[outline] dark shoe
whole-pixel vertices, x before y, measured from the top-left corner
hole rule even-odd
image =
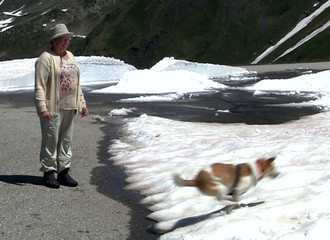
[[[58,174],[58,179],[57,179],[60,184],[65,186],[72,187],[76,187],[78,184],[78,182],[77,182],[73,179],[72,178],[68,173],[69,172],[69,168],[67,168],[65,169]]]
[[[54,172],[56,171],[47,171],[49,172],[44,172],[43,183],[43,185],[48,187],[51,188],[59,188],[60,186],[60,185],[56,179],[54,175]]]

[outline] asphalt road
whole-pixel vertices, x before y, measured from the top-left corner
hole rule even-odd
[[[39,120],[34,107],[31,93],[0,94],[0,239],[112,239],[119,240],[123,239],[140,240],[155,239],[159,237],[149,234],[146,230],[150,223],[145,218],[148,212],[144,207],[138,204],[140,197],[137,193],[128,192],[123,189],[124,179],[121,169],[112,165],[108,158],[107,147],[109,125],[100,123],[93,119],[93,109],[91,115],[84,118],[77,116],[75,120],[75,125],[71,174],[79,183],[78,188],[70,188],[62,186],[58,189],[50,189],[42,186],[42,174],[39,170],[40,166],[38,158],[41,138]]]

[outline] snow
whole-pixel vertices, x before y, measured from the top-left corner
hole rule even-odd
[[[123,74],[127,72],[137,70],[134,66],[127,64],[122,61],[113,58],[103,57],[98,57],[95,56],[91,57],[77,57],[77,61],[80,68],[81,77],[82,81],[82,85],[93,84],[98,83],[96,84],[105,83],[111,83],[109,82],[115,83],[119,81]]]
[[[311,73],[296,77],[290,79],[286,81],[280,79],[276,79],[268,80],[267,79],[260,81],[252,86],[247,88],[247,89],[271,91],[284,91],[305,92],[309,92],[329,94],[330,92],[330,70],[326,70],[328,71],[324,71],[317,73],[313,74]]]
[[[5,16],[6,15],[15,17],[19,17],[23,15],[23,11],[22,10],[25,6],[24,4],[23,6],[16,10],[9,12],[3,12]]]
[[[152,230],[164,233],[158,237],[163,240],[190,239],[294,239],[322,239],[329,235],[330,213],[330,161],[328,157],[330,133],[330,114],[328,110],[330,103],[330,70],[317,73],[306,72],[303,76],[287,79],[265,79],[249,86],[237,87],[255,94],[310,94],[315,97],[313,101],[302,103],[320,107],[323,112],[293,121],[275,125],[249,125],[241,123],[229,124],[190,122],[177,121],[143,114],[136,118],[124,118],[124,124],[120,130],[120,138],[113,140],[108,148],[112,156],[110,160],[123,167],[126,174],[127,189],[138,191],[145,198],[140,202],[150,209],[151,213],[148,217],[156,221]],[[77,57],[81,71],[83,84],[118,83],[114,86],[102,89],[103,94],[120,92],[140,94],[139,98],[121,99],[125,101],[152,101],[145,93],[151,94],[160,101],[175,101],[181,94],[193,91],[212,91],[229,87],[215,81],[217,77],[232,78],[239,82],[248,73],[246,69],[189,62],[166,57],[151,69],[138,70],[132,66],[115,59],[102,57]],[[204,196],[195,188],[175,186],[172,175],[177,173],[186,178],[191,178],[204,168],[215,162],[234,163],[251,162],[261,157],[276,157],[275,163],[281,174],[276,178],[265,178],[239,198],[241,203],[264,202],[252,207],[242,207],[229,214],[218,211],[225,205],[214,197]],[[0,91],[32,89],[33,85],[34,58],[0,62]],[[109,117],[125,116],[136,109],[109,109]],[[104,121],[103,117],[97,115],[94,119]]]
[[[165,71],[185,70],[191,72],[197,73],[201,75],[206,76],[209,78],[217,78],[223,76],[240,76],[248,73],[247,69],[241,68],[228,66],[213,64],[209,64],[193,62],[171,58],[165,57],[165,58],[152,67],[150,70],[158,72]]]
[[[14,25],[10,26],[7,26],[14,21],[14,17],[18,17],[23,16],[23,12],[22,10],[25,6],[24,4],[23,6],[16,10],[9,12],[3,12],[4,15],[12,17],[4,20],[0,19],[0,33],[5,31],[13,27],[14,27]],[[1,1],[3,2],[0,2],[0,7],[1,5],[1,4],[5,1]]]
[[[314,239],[314,234],[324,236],[330,232],[325,226],[330,222],[330,205],[328,201],[330,194],[330,188],[329,162],[327,155],[330,149],[328,142],[330,135],[330,116],[329,111],[288,123],[277,125],[249,125],[243,124],[191,123],[171,120],[143,115],[138,118],[128,119],[121,130],[122,138],[114,141],[109,150],[113,156],[114,163],[123,166],[127,175],[128,189],[135,190],[146,196],[142,201],[153,211],[148,217],[158,222],[154,229],[163,232],[169,231],[177,224],[177,229],[161,236],[161,239],[216,239],[218,235],[223,239],[301,239]],[[172,177],[175,172],[186,178],[192,178],[200,170],[215,162],[236,163],[253,161],[260,157],[270,157],[276,155],[276,164],[281,174],[275,179],[265,178],[253,189],[241,196],[241,201],[247,203],[251,202],[264,201],[264,203],[254,207],[235,210],[229,215],[216,213],[204,216],[225,206],[212,197],[204,196],[196,189],[187,187],[181,188],[174,185]],[[322,230],[321,234],[318,229]]]
[[[255,95],[266,95],[270,92],[287,95],[296,94],[303,94],[312,96],[316,98],[316,99],[312,101],[295,104],[289,104],[295,106],[302,106],[313,105],[325,111],[329,111],[330,93],[330,70],[314,74],[306,74],[302,76],[296,77],[289,80],[285,81],[279,79],[267,80],[263,80],[259,82],[252,86],[245,88],[248,90],[253,90]]]
[[[226,86],[211,80],[210,78],[236,76],[241,76],[249,73],[247,70],[239,67],[224,66],[212,64],[194,63],[183,60],[179,60],[172,58],[165,58],[150,69],[139,70],[126,72],[119,81],[117,85],[99,90],[93,92],[100,93],[140,93],[149,94],[170,93],[165,96],[158,96],[138,97],[136,100],[132,99],[122,100],[125,101],[158,101],[165,98],[167,102],[175,100],[185,92],[201,92],[213,89],[225,88]]]
[[[100,93],[108,92],[117,93],[162,93],[183,92],[181,91],[195,92],[202,91],[209,88],[220,88],[221,84],[215,82],[210,80],[206,77],[195,73],[184,70],[170,71],[159,72],[155,72],[151,70],[138,70],[125,73],[118,84],[114,86],[111,86],[105,89],[94,91]],[[128,88],[128,86],[132,86]]]
[[[307,42],[318,34],[322,32],[327,29],[330,25],[330,20],[321,27],[315,30],[307,36],[301,40],[294,46],[285,51],[285,52],[276,59],[274,60],[276,61],[282,57],[286,55],[302,45]]]
[[[270,47],[266,50],[253,61],[252,64],[256,64],[260,62],[261,60],[267,56],[276,49],[283,43],[289,39],[305,27],[316,17],[330,6],[330,0],[329,0],[326,2],[317,9],[310,15],[301,20],[294,28],[293,30],[292,30],[286,35],[278,42],[274,45]]]
[[[7,18],[9,19],[1,20],[0,21],[0,32],[3,32],[7,30],[8,29],[8,25],[15,20],[13,19],[15,18]]]
[[[47,10],[40,14],[41,16],[45,15],[52,10],[50,9],[48,10]],[[41,3],[40,2],[40,4],[41,4]]]
[[[116,59],[104,57],[96,56],[90,57],[76,57],[77,61],[80,68],[82,86],[93,84],[115,83],[118,82],[122,75],[127,71],[136,70],[134,66],[127,64],[122,61]],[[34,68],[36,57],[31,59],[21,59],[9,61],[4,61],[0,62],[0,72],[2,73],[0,77],[0,92],[3,91],[30,90],[34,88]]]
[[[131,113],[133,109],[129,109],[123,108],[121,109],[113,109],[113,110],[109,112],[109,116],[125,116],[129,114],[127,113]]]

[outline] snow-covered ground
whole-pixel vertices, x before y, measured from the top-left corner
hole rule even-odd
[[[320,107],[324,112],[293,121],[275,125],[248,125],[240,123],[231,124],[186,122],[142,115],[137,118],[127,118],[122,126],[120,139],[115,139],[109,147],[114,163],[123,166],[127,175],[128,188],[139,192],[145,197],[140,204],[145,204],[151,211],[149,218],[156,220],[153,230],[165,233],[159,239],[326,239],[330,232],[330,170],[329,148],[330,128],[329,98],[330,90],[330,70],[317,73],[310,73],[290,79],[264,80],[240,89],[266,95],[272,93],[287,95],[294,94],[312,94],[317,100],[299,104],[304,105],[308,104]],[[78,58],[82,75],[82,84],[96,84],[107,81],[119,84],[99,90],[104,93],[140,93],[142,97],[147,93],[157,97],[171,95],[173,102],[181,93],[219,90],[230,87],[213,80],[218,77],[241,81],[248,72],[244,69],[218,65],[194,63],[166,57],[151,69],[137,70],[133,67],[117,60],[97,57]],[[240,201],[244,203],[264,201],[264,203],[248,208],[240,208],[227,215],[218,211],[225,205],[212,197],[204,196],[196,188],[178,187],[173,183],[172,174],[179,173],[185,178],[191,178],[200,170],[215,162],[236,163],[254,161],[260,157],[274,157],[280,174],[276,179],[265,178],[249,191],[241,196]],[[8,91],[14,89],[33,89],[33,67],[35,59],[14,60],[0,63],[1,78],[0,83],[0,91]],[[117,113],[121,115],[135,109],[118,109]],[[129,101],[141,101],[141,98],[133,98]],[[153,101],[153,98],[144,98],[143,101]],[[116,111],[112,111],[111,116],[116,115]]]
[[[293,239],[322,239],[329,234],[330,214],[330,180],[328,155],[330,148],[328,143],[330,135],[330,114],[326,112],[296,121],[278,125],[258,125],[203,123],[191,123],[176,121],[143,115],[137,119],[128,119],[122,130],[123,137],[113,142],[109,149],[114,156],[112,160],[126,169],[128,189],[139,191],[145,197],[142,201],[152,212],[148,217],[158,222],[153,229],[162,232],[177,229],[161,236],[161,239]],[[197,189],[187,187],[181,188],[174,185],[172,177],[173,173],[179,173],[185,178],[193,178],[199,170],[215,162],[234,163],[248,162],[253,161],[260,157],[276,157],[276,165],[281,173],[276,179],[266,178],[255,187],[241,197],[239,201],[246,203],[266,201],[254,207],[235,210],[229,215],[217,213],[205,216],[226,206],[213,197],[204,196]]]
[[[137,69],[133,66],[125,63],[119,60],[111,58],[94,56],[95,57],[77,57],[77,61],[80,69],[81,77],[81,81],[83,86],[94,84],[115,83],[119,81],[121,77],[124,73],[130,71]],[[0,61],[0,91],[6,91],[29,90],[34,89],[34,66],[37,59],[35,57],[30,59],[21,59],[9,61]]]

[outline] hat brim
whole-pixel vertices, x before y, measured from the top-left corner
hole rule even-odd
[[[51,38],[51,40],[65,36],[70,36],[71,37],[75,34],[71,32],[65,32],[67,33],[62,33],[55,35]]]

